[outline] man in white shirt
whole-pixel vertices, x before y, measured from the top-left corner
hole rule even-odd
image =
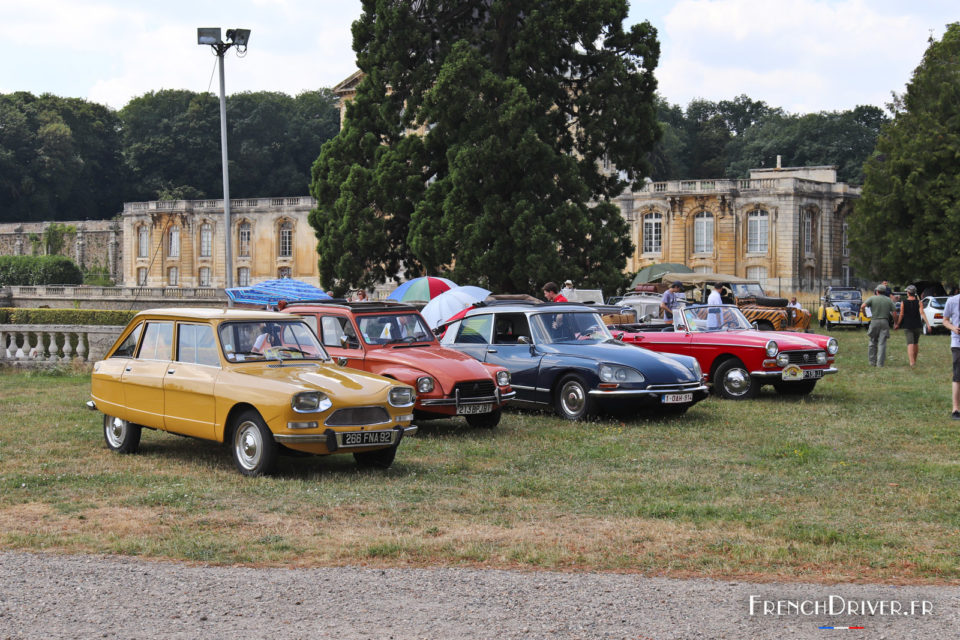
[[[707,324],[707,329],[719,329],[721,324],[721,309],[719,307],[708,309]],[[708,305],[722,305],[722,291],[723,285],[719,283],[715,283],[709,296],[707,301]]]

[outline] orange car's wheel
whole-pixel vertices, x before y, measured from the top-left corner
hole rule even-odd
[[[276,465],[278,448],[271,432],[264,422],[261,416],[255,411],[245,411],[237,417],[233,433],[231,450],[235,464],[240,473],[247,476],[270,475],[274,470]]]
[[[128,421],[108,415],[104,415],[103,422],[103,428],[105,441],[109,449],[117,451],[120,453],[135,453],[138,449],[141,437],[142,429],[140,425],[129,423]]]
[[[491,412],[482,414],[473,414],[464,416],[470,427],[491,429],[496,427],[500,423],[502,412],[499,408]]]

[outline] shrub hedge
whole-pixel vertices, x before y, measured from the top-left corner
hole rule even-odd
[[[78,285],[83,283],[83,274],[77,265],[67,257],[58,255],[46,255],[44,256],[0,256],[0,286],[24,286],[47,285]]]
[[[79,309],[17,308],[0,308],[0,324],[31,324],[98,325],[125,326],[139,312],[136,310],[101,310]]]

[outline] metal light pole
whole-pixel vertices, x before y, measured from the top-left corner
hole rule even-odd
[[[232,288],[233,282],[232,237],[229,184],[227,130],[225,96],[224,54],[232,47],[236,46],[239,54],[245,54],[250,33],[250,29],[230,29],[226,30],[227,42],[221,40],[221,28],[197,28],[198,45],[210,45],[218,58],[219,70],[219,95],[223,189],[225,236],[225,280],[226,288]]]

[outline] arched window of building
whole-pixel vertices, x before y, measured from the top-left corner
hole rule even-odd
[[[803,245],[805,254],[813,254],[813,217],[814,215],[812,211],[806,210],[803,214]]]
[[[285,221],[280,224],[279,231],[279,240],[278,253],[279,257],[292,257],[293,235],[293,225],[290,221]]]
[[[142,258],[148,257],[149,253],[149,230],[146,224],[138,227],[137,233],[138,241],[137,257]]]
[[[769,223],[769,214],[764,210],[759,209],[748,213],[747,230],[747,251],[751,253],[766,253],[768,249]]]
[[[662,250],[662,215],[659,213],[648,213],[643,216],[643,240],[642,238],[643,253],[654,253],[659,254]]]
[[[238,286],[244,287],[250,285],[250,267],[239,267],[237,271],[237,276]]]
[[[714,226],[714,218],[711,213],[704,211],[696,215],[694,221],[694,253],[711,253],[713,250]]]
[[[200,257],[212,257],[212,236],[213,232],[212,225],[208,223],[203,223],[200,228]]]
[[[173,227],[169,230],[168,237],[168,257],[175,258],[180,256],[180,227]]]
[[[198,275],[198,283],[200,287],[207,287],[211,286],[211,271],[209,267],[200,267]]]
[[[250,257],[251,225],[247,222],[242,222],[238,228],[238,257]]]

